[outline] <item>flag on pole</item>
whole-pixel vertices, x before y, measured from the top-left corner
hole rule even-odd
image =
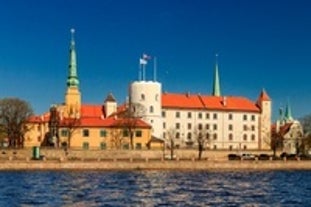
[[[146,60],[142,58],[140,58],[139,61],[140,65],[146,65],[147,64],[147,60]]]
[[[152,57],[144,53],[143,55],[143,59],[148,60],[152,59],[150,58]]]

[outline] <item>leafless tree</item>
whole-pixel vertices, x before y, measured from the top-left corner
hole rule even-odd
[[[33,112],[32,108],[29,103],[23,100],[16,98],[5,98],[0,100],[0,124],[2,127],[2,131],[8,136],[9,142],[9,147],[23,147],[24,143],[24,136],[25,134],[29,129],[26,124],[27,121],[32,114],[33,116]]]
[[[175,128],[171,128],[167,130],[167,139],[170,149],[170,157],[172,161],[174,158],[174,152],[175,144],[176,130]]]
[[[194,135],[198,145],[198,160],[200,160],[202,159],[202,155],[205,148],[208,143],[210,143],[210,135],[209,131],[205,129],[200,125],[199,125],[195,128],[194,133]]]
[[[67,138],[67,147],[70,148],[71,146],[71,141],[73,136],[77,131],[81,122],[79,115],[77,112],[73,113],[74,112],[68,112],[68,114],[64,114],[66,115],[62,117],[60,121],[60,127],[64,130],[66,130]]]
[[[112,145],[111,147],[115,149],[121,149],[124,141],[123,133],[123,129],[118,127],[115,127],[111,129],[110,133],[111,141],[111,145]]]
[[[130,100],[129,105],[126,109],[121,115],[120,113],[120,117],[123,118],[122,123],[122,127],[129,133],[130,143],[130,148],[133,149],[134,149],[134,141],[135,129],[136,131],[138,121],[145,115],[146,111],[145,107],[142,105],[138,103],[131,103],[131,101]]]
[[[276,131],[277,130],[272,130],[270,142],[270,145],[273,152],[273,156],[275,157],[276,156],[276,152],[278,149],[282,149],[283,148],[283,144],[284,138],[281,133]]]

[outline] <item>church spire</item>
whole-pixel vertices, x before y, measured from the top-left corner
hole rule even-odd
[[[73,29],[71,29],[71,41],[70,46],[69,63],[69,74],[67,80],[67,86],[70,87],[77,87],[79,86],[79,82],[77,74],[77,62],[76,58],[75,43],[74,36],[75,30]]]
[[[294,121],[293,120],[290,104],[289,106],[289,104],[288,102],[285,109],[285,112],[284,117],[286,122]]]
[[[213,88],[212,95],[215,96],[221,96],[220,84],[219,77],[218,66],[218,62],[217,60],[218,54],[216,54],[216,59],[215,70],[214,77]]]

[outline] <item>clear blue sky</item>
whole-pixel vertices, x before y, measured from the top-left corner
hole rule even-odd
[[[37,114],[49,110],[50,104],[63,102],[68,71],[68,55],[70,36],[70,28],[76,28],[76,44],[78,60],[78,71],[84,103],[102,103],[108,93],[112,92],[120,103],[124,103],[129,83],[138,77],[138,60],[143,52],[158,58],[158,80],[163,83],[163,91],[174,92],[187,92],[209,94],[212,89],[212,80],[216,53],[220,54],[218,58],[222,90],[223,95],[232,95],[243,96],[256,100],[261,89],[265,88],[273,101],[274,118],[280,106],[284,106],[289,99],[295,118],[311,113],[311,86],[310,82],[311,72],[311,0],[214,0],[89,0],[85,1],[67,0],[31,0],[23,1],[8,0],[0,3],[0,97],[19,97],[30,102]],[[152,67],[147,65],[147,78],[152,80]]]

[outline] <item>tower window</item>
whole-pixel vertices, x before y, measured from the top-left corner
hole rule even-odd
[[[149,111],[151,113],[155,112],[154,111],[154,110],[153,106],[150,106]]]
[[[162,117],[166,117],[166,112],[164,111],[162,111]]]
[[[145,99],[145,94],[141,94],[141,100],[144,101]]]

